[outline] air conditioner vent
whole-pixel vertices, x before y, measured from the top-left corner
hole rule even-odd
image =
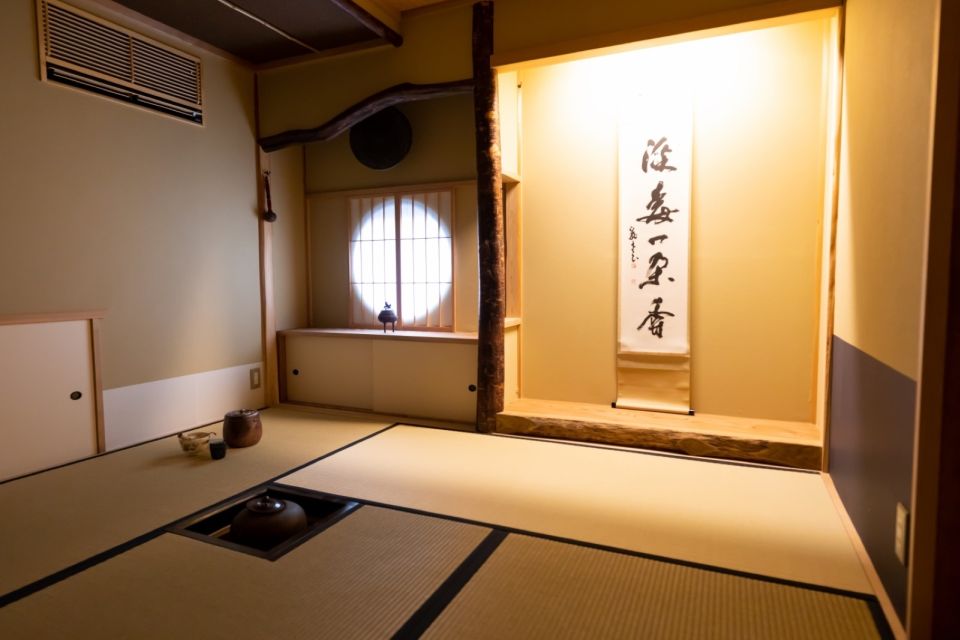
[[[136,104],[202,124],[201,64],[198,58],[176,50],[56,0],[39,0],[39,20],[43,75],[46,80],[58,82]]]

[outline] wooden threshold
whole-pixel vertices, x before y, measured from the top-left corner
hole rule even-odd
[[[522,399],[510,403],[497,416],[496,432],[505,434],[535,436],[659,450],[698,456],[744,461],[813,470],[821,470],[822,437],[816,424],[702,414],[691,416],[621,409],[595,404],[532,399]]]

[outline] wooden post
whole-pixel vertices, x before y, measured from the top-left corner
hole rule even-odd
[[[275,406],[279,404],[278,385],[278,372],[273,264],[272,223],[265,220],[263,214],[266,206],[263,170],[269,170],[270,160],[265,152],[257,147],[256,154],[257,197],[257,218],[258,222],[261,311],[261,328],[262,354],[264,370],[261,380],[263,389],[265,406]],[[259,137],[259,82],[258,75],[254,73],[254,124],[256,133]]]
[[[480,302],[479,315],[477,401],[477,429],[483,433],[495,430],[496,416],[504,407],[504,350],[505,272],[503,205],[496,76],[490,64],[493,47],[493,1],[486,0],[473,4],[473,62],[478,208],[479,264]]]

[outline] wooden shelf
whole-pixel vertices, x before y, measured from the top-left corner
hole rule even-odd
[[[45,323],[54,322],[67,322],[71,321],[103,319],[106,315],[106,310],[83,310],[81,311],[46,312],[22,314],[0,315],[0,325],[11,325]]]
[[[283,337],[292,336],[331,337],[338,337],[408,341],[462,343],[476,343],[478,338],[477,334],[472,332],[414,331],[406,331],[402,330],[385,332],[381,329],[321,328],[304,328],[281,331],[277,334]]]
[[[612,408],[606,405],[531,399],[523,399],[510,403],[497,417],[497,432],[509,434],[537,436],[661,450],[700,456],[740,460],[807,469],[820,470],[822,454],[822,436],[815,424],[702,414],[690,416]]]

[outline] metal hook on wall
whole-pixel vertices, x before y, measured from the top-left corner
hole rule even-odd
[[[270,174],[270,171],[263,171],[266,206],[266,210],[263,214],[263,219],[268,222],[272,222],[276,221],[278,216],[272,209],[270,186],[269,178]]]

